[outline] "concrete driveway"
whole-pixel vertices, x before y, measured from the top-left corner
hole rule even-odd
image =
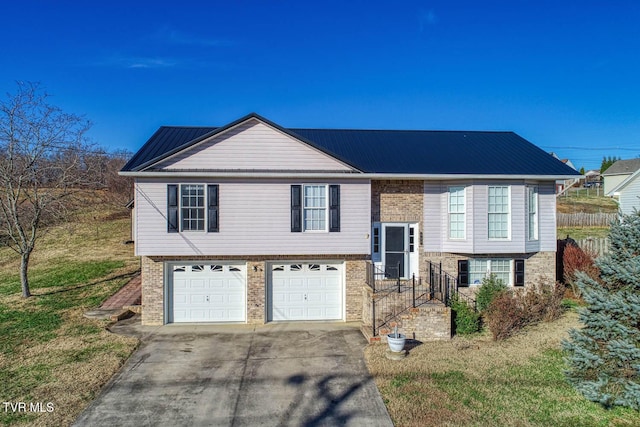
[[[133,325],[119,327],[116,332],[137,334],[142,340],[141,346],[107,385],[99,396],[80,416],[74,426],[332,426],[340,425],[376,427],[392,425],[379,393],[365,366],[362,349],[367,343],[355,325],[334,323],[289,323],[260,326],[237,325],[215,326],[188,326],[170,325],[154,328]]]

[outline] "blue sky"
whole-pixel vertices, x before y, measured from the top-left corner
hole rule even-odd
[[[22,1],[2,4],[0,88],[3,94],[14,90],[16,80],[41,82],[53,96],[53,103],[70,112],[86,115],[94,124],[89,136],[103,148],[137,150],[160,125],[222,125],[254,111],[285,127],[478,130],[512,130],[546,150],[571,159],[576,167],[599,168],[603,156],[640,157],[640,1],[522,1],[274,1],[90,1]]]

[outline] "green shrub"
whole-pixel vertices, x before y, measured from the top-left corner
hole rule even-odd
[[[452,299],[451,308],[454,314],[455,329],[454,333],[461,335],[466,335],[475,333],[480,330],[480,315],[464,301],[460,299],[459,294],[455,293]]]
[[[493,273],[488,277],[484,278],[480,287],[476,295],[476,299],[478,311],[482,313],[486,310],[494,299],[501,293],[507,290],[507,287],[502,280],[497,278]]]

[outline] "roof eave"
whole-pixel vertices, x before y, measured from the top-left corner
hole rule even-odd
[[[192,140],[161,155],[142,164],[130,171],[133,172],[142,171],[162,161],[166,160],[188,148],[192,147],[205,140],[221,134],[234,128],[249,120],[254,119],[259,121],[329,156],[357,171],[362,172],[359,168],[344,159],[340,158],[334,154],[329,152],[311,141],[296,134],[263,117],[256,113],[251,113],[243,117]],[[130,172],[123,168],[123,172]]]
[[[169,171],[120,171],[120,175],[125,176],[143,178],[228,178],[322,178],[360,179],[415,180],[467,180],[471,179],[530,180],[536,180],[553,181],[563,179],[577,178],[577,175],[552,175],[518,174],[509,175],[501,174],[411,174],[338,172],[334,173],[308,171],[291,173],[260,171],[262,172],[250,172],[234,171],[230,172],[182,171],[173,172]]]

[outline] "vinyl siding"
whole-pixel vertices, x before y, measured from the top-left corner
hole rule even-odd
[[[521,181],[466,181],[425,182],[423,243],[425,252],[438,252],[479,254],[528,253],[542,251],[556,251],[556,224],[555,187],[553,181],[533,183],[538,186],[539,196],[538,241],[528,241],[527,197],[525,183]],[[492,240],[488,239],[488,189],[490,185],[508,185],[511,189],[511,239]],[[466,238],[462,240],[448,239],[448,188],[453,185],[466,185]]]
[[[425,252],[442,252],[442,241],[446,232],[446,222],[443,216],[442,195],[442,183],[439,182],[425,181],[424,186],[424,208],[423,212],[424,216],[423,225],[423,248]]]
[[[330,180],[326,181],[270,180],[247,180],[233,179],[211,181],[189,180],[175,181],[171,183],[219,183],[219,217],[220,231],[216,233],[194,232],[167,233],[166,210],[167,181],[139,178],[135,184],[136,192],[135,206],[137,219],[136,254],[144,256],[163,255],[169,256],[210,255],[303,255],[326,254],[368,254],[370,250],[370,180],[351,180],[347,183]],[[290,232],[290,184],[314,183],[341,184],[341,231],[332,233],[325,232],[295,233]]]
[[[633,214],[634,210],[640,210],[640,175],[636,175],[636,177],[623,188],[620,192],[619,198],[620,210],[624,214]]]
[[[631,173],[627,173],[625,174],[621,174],[606,176],[603,177],[604,183],[604,191],[605,195],[607,194],[631,175]]]
[[[306,170],[333,171],[351,171],[351,168],[320,151],[256,120],[251,120],[220,135],[204,141],[193,147],[183,151],[159,164],[158,168],[169,170]]]

